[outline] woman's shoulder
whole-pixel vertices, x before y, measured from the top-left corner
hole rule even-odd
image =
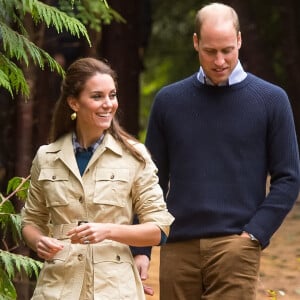
[[[68,141],[72,142],[71,134],[70,133],[65,135],[64,135],[55,141],[48,144],[40,145],[37,151],[37,155],[42,155],[48,152],[56,152],[60,151],[63,147],[64,144]]]
[[[127,138],[127,142],[131,145],[138,151],[143,155],[144,155],[144,154],[148,156],[149,154],[149,153],[146,147],[143,143],[138,140],[133,139],[129,138],[128,140]]]

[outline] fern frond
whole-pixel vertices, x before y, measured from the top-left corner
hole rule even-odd
[[[0,68],[0,87],[2,87],[6,89],[10,94],[12,97],[13,95],[13,90],[10,83],[8,75],[3,71]]]
[[[20,61],[23,60],[28,67],[29,61],[29,55],[36,65],[37,64],[42,69],[44,69],[45,62],[51,67],[51,71],[55,71],[59,74],[63,76],[64,75],[64,71],[60,65],[45,51],[37,46],[32,42],[22,35],[8,27],[6,24],[0,22],[0,35],[2,35],[3,41],[3,48],[7,53],[10,58],[15,58]]]
[[[126,22],[117,12],[110,8],[106,0],[97,0],[93,1],[87,0],[79,0],[75,1],[73,5],[70,5],[70,0],[59,0],[59,9],[65,12],[70,16],[74,17],[81,21],[85,26],[98,32],[101,31],[102,24],[109,24],[113,19],[119,22]]]
[[[3,265],[5,270],[7,274],[10,279],[14,277],[16,273],[16,269],[18,271],[24,270],[28,276],[32,276],[34,274],[38,278],[39,270],[42,268],[43,264],[42,262],[35,260],[29,257],[18,254],[11,253],[0,249],[0,265]]]
[[[84,25],[79,21],[75,18],[70,16],[56,8],[57,7],[50,6],[46,4],[39,1],[35,1],[31,11],[32,16],[36,23],[40,22],[44,22],[49,28],[52,24],[58,33],[64,32],[62,31],[65,30],[72,34],[73,36],[77,36],[79,39],[82,34],[91,46],[91,42],[86,29]]]
[[[22,241],[21,224],[21,218],[20,214],[16,214],[13,206],[10,200],[6,199],[5,201],[1,203],[0,208],[0,226],[2,233],[2,239],[5,239],[6,237],[7,232],[9,232],[10,236],[17,245],[21,239]]]
[[[16,290],[12,282],[7,275],[4,270],[0,267],[0,299],[3,300],[13,300],[17,299],[17,295]]]
[[[25,44],[29,43],[29,40],[11,28],[3,22],[0,21],[0,35],[2,38],[2,40],[4,52],[10,58],[15,58],[18,60],[23,60],[28,67],[29,60],[26,52],[25,51]]]
[[[1,86],[7,89],[12,95],[13,91],[17,92],[16,93],[20,92],[26,96],[30,95],[29,94],[29,88],[25,79],[22,71],[19,67],[0,52],[0,62],[1,68],[0,72],[4,74],[3,77],[0,73],[0,86]],[[7,88],[5,82],[6,78],[8,82],[8,86]]]
[[[22,238],[22,228],[21,223],[22,223],[20,214],[10,214],[9,217],[9,223],[12,236],[13,240],[17,245]]]

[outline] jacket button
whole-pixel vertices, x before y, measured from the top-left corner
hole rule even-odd
[[[114,179],[114,174],[111,174],[111,175],[110,179]]]
[[[79,200],[80,203],[83,203],[83,197],[80,197]]]
[[[78,260],[81,261],[83,260],[83,255],[81,254],[78,255]]]
[[[55,174],[54,176],[53,174],[52,179],[55,180],[56,178]]]
[[[117,255],[116,258],[117,261],[121,261],[119,260],[121,259],[119,255]]]

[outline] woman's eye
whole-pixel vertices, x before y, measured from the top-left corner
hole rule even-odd
[[[113,99],[117,97],[117,94],[115,93],[111,93],[113,94],[110,94],[109,98],[110,96],[110,99]]]
[[[94,96],[90,97],[97,100],[103,96],[100,95],[93,95]]]

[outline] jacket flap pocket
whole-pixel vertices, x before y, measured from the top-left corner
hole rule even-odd
[[[58,181],[64,181],[69,179],[69,171],[65,169],[53,168],[42,168],[39,175],[39,180],[43,180]]]
[[[110,242],[105,242],[104,240],[104,242],[97,244],[93,245],[93,259],[94,263],[109,262],[123,263],[122,262],[132,263],[132,256],[130,250],[130,248],[126,245],[119,244],[115,244]]]
[[[128,182],[129,180],[129,170],[127,169],[115,169],[101,168],[97,168],[96,173],[96,181],[121,181]]]

